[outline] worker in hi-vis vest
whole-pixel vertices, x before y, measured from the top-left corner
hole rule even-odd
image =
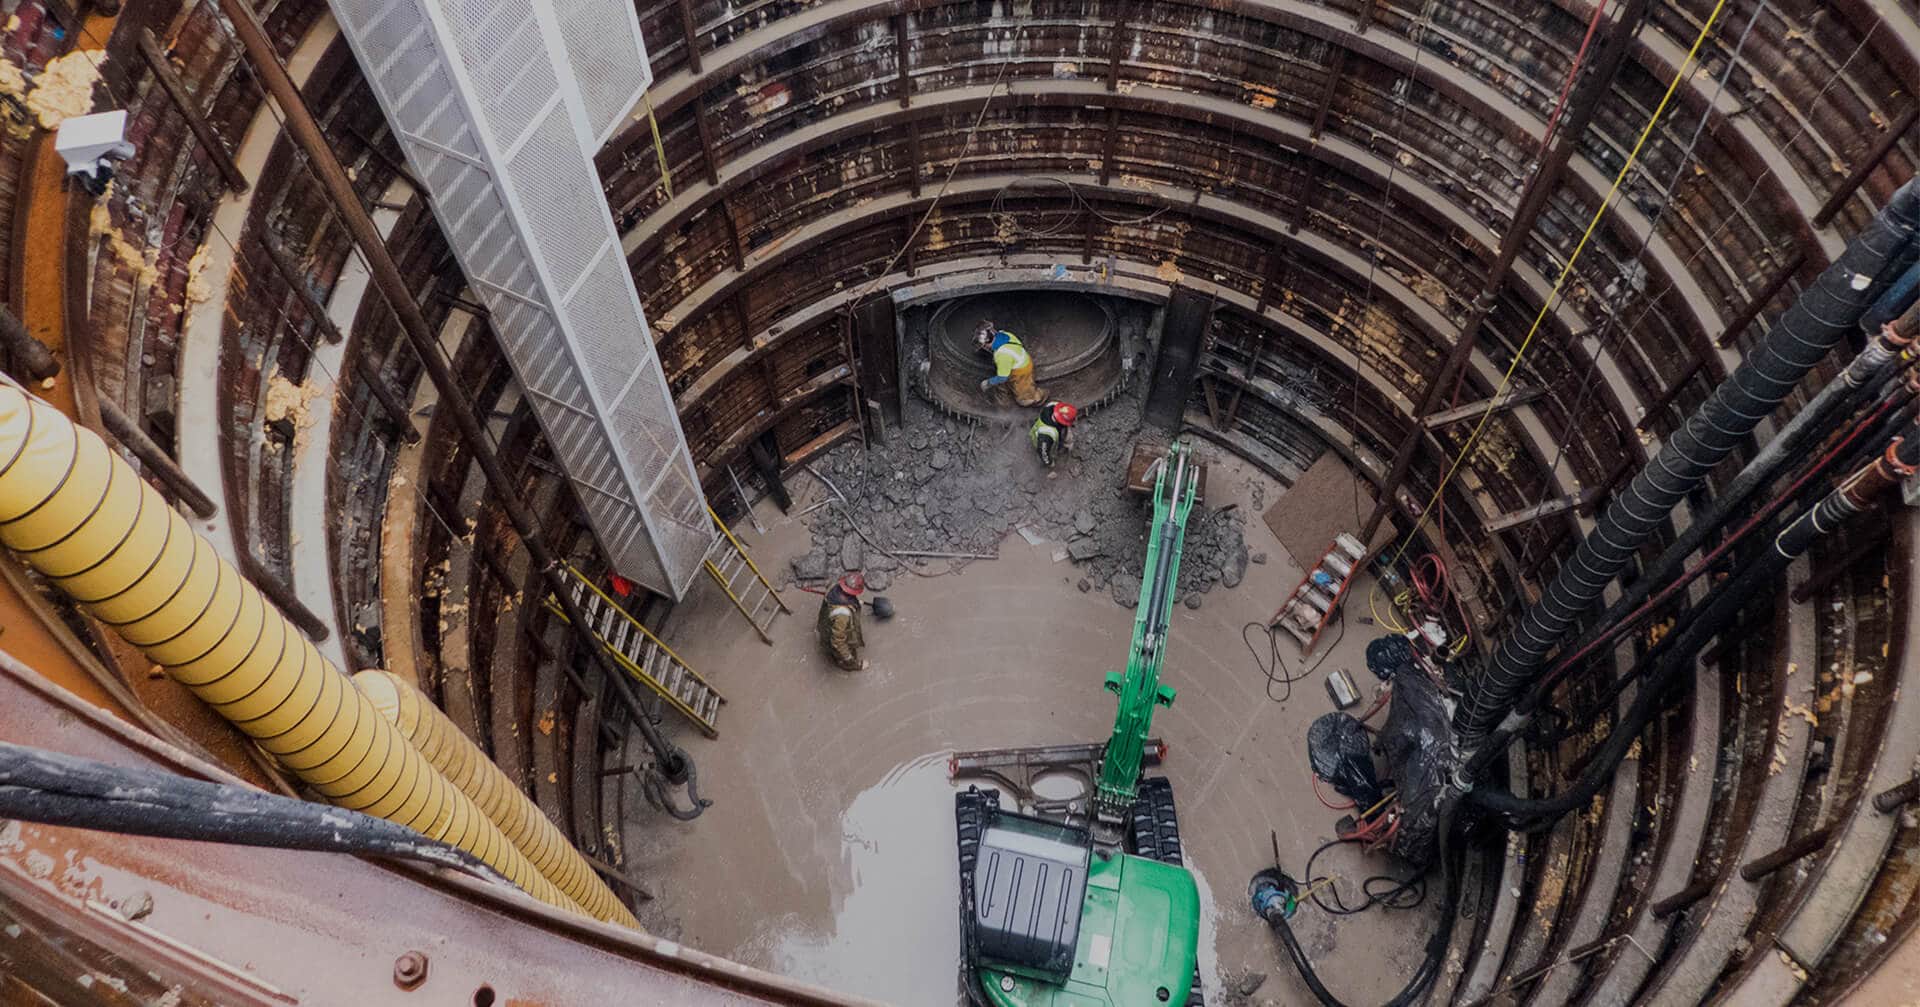
[[[1035,386],[1032,358],[1018,337],[1009,332],[997,328],[992,321],[983,320],[976,334],[976,342],[980,349],[993,357],[996,374],[980,382],[980,391],[990,393],[995,386],[1005,385],[1010,388],[1015,403],[1021,406],[1031,406],[1043,401],[1043,392]]]
[[[1070,404],[1058,401],[1049,401],[1041,407],[1039,415],[1029,429],[1030,442],[1037,452],[1043,465],[1050,470],[1053,466],[1057,455],[1073,448],[1073,426],[1078,416],[1078,409]],[[1049,471],[1048,476],[1052,479],[1053,473]]]

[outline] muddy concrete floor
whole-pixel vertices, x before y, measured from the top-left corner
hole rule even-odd
[[[1104,672],[1122,667],[1131,630],[1131,605],[1117,605],[1109,590],[1080,590],[1089,565],[1055,557],[1078,532],[1070,513],[1042,521],[1037,543],[1016,531],[979,529],[994,560],[895,572],[885,593],[899,609],[892,621],[866,620],[871,670],[844,674],[828,665],[813,635],[818,597],[790,585],[782,593],[795,612],[776,623],[772,647],[755,637],[709,584],[676,609],[666,628],[668,642],[728,696],[713,741],[672,725],[700,767],[702,789],[716,803],[691,826],[668,821],[629,794],[628,869],[660,893],[640,914],[656,932],[741,961],[902,1005],[953,1005],[958,939],[954,838],[945,759],[952,750],[1104,740],[1111,726],[1114,699],[1100,685]],[[1317,801],[1307,768],[1306,731],[1313,718],[1333,708],[1322,683],[1326,671],[1345,667],[1370,699],[1376,683],[1364,669],[1366,595],[1349,605],[1351,625],[1313,676],[1289,688],[1269,683],[1241,639],[1244,623],[1265,621],[1302,573],[1254,511],[1255,498],[1270,504],[1283,487],[1203,444],[1213,509],[1237,502],[1246,549],[1270,559],[1247,565],[1238,588],[1208,590],[1201,607],[1176,606],[1164,680],[1179,691],[1175,705],[1158,713],[1154,733],[1166,738],[1188,861],[1200,880],[1206,924],[1200,954],[1209,1004],[1303,1004],[1312,1002],[1271,935],[1244,904],[1247,879],[1272,861],[1273,834],[1284,866],[1297,874],[1339,817]],[[1437,898],[1419,908],[1336,918],[1309,907],[1294,924],[1330,989],[1353,1002],[1382,1002],[1411,974],[1437,911]],[[783,572],[818,549],[811,524],[831,507],[794,519],[763,503],[757,514],[767,531],[737,526],[763,568]],[[1048,485],[1021,436],[986,441],[965,463],[1038,488]],[[1362,877],[1405,869],[1341,846],[1316,865],[1355,900]],[[1145,529],[1147,510],[1110,484],[1081,489],[1102,521]],[[795,479],[796,514],[829,494],[804,475]],[[1288,640],[1280,651],[1295,670],[1299,649]]]

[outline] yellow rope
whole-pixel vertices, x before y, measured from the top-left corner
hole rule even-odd
[[[652,104],[649,90],[643,95],[653,143],[661,174],[661,183],[668,199],[673,198],[673,192],[670,171],[660,131]]]
[[[1653,111],[1598,209],[1594,213],[1578,243],[1560,273],[1521,345],[1466,442],[1455,457],[1424,507],[1414,528],[1407,533],[1389,565],[1397,564],[1434,511],[1436,503],[1483,431],[1503,394],[1507,390],[1548,313],[1556,303],[1562,287],[1598,225],[1636,163],[1640,152],[1682,81],[1686,79],[1699,51],[1726,5],[1726,0],[1718,0],[1702,27],[1686,57],[1659,103]],[[1474,339],[1477,333],[1462,332],[1461,339]]]

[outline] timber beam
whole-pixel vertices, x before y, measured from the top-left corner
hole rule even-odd
[[[1512,388],[1498,397],[1467,404],[1430,414],[1421,421],[1429,431],[1469,419],[1476,419],[1484,412],[1509,410],[1535,401],[1547,394],[1543,386],[1526,386],[1518,388]]]

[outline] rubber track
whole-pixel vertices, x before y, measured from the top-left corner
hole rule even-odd
[[[974,965],[977,958],[977,940],[974,928],[974,877],[980,841],[990,817],[999,807],[999,791],[970,786],[966,791],[955,794],[955,814],[960,890],[960,921],[963,947],[959,970],[959,980],[967,1003],[973,1007],[987,1007]]]
[[[1141,781],[1130,819],[1129,838],[1136,854],[1178,866],[1184,866],[1175,801],[1170,781],[1163,777],[1149,777]],[[1203,990],[1196,963],[1196,967],[1186,1003],[1187,1007],[1204,1007]]]

